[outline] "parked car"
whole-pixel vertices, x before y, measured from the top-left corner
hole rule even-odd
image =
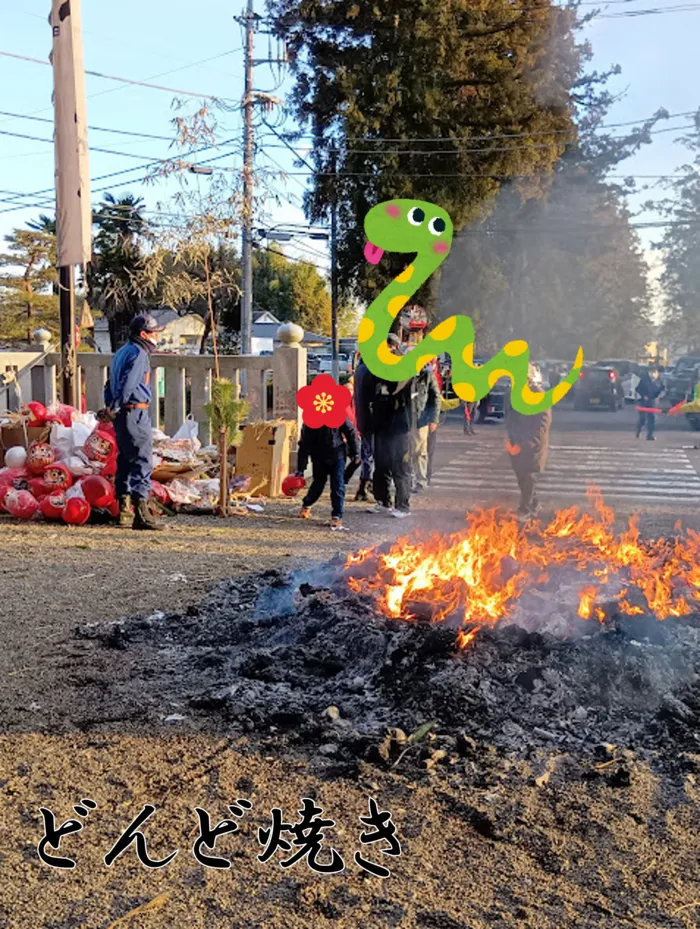
[[[475,421],[484,422],[490,419],[504,419],[506,407],[506,398],[510,391],[510,379],[506,377],[500,379],[491,390],[478,404]],[[442,363],[443,397],[447,400],[455,399],[457,394],[453,391],[451,365],[447,362]],[[474,358],[474,366],[481,366],[490,359]]]
[[[574,406],[575,410],[584,410],[593,406],[616,411],[624,406],[624,394],[619,375],[614,367],[598,365],[591,365],[582,367],[576,387]]]
[[[597,361],[597,365],[603,367],[613,367],[618,373],[622,387],[625,401],[631,403],[638,400],[636,389],[638,385],[642,374],[648,367],[630,360],[609,359]]]
[[[489,392],[479,403],[477,408],[478,412],[477,422],[485,422],[489,420],[503,420],[506,414],[507,404],[511,388],[511,382],[509,377],[503,377],[496,382]],[[473,363],[478,367],[488,362],[491,359],[475,358]]]
[[[697,369],[700,365],[700,356],[684,356],[679,358],[670,372],[666,373],[663,379],[666,391],[664,396],[670,406],[685,401],[697,381]]]
[[[351,364],[349,356],[343,353],[338,353],[338,363],[339,375],[349,375],[351,372]],[[332,355],[324,355],[320,357],[318,371],[319,373],[332,374],[333,366]]]

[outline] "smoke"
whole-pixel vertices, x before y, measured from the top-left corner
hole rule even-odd
[[[284,616],[296,610],[306,591],[310,588],[334,588],[338,583],[343,571],[344,559],[337,558],[330,562],[312,564],[308,567],[291,572],[285,575],[280,575],[274,572],[274,582],[261,589],[252,612],[252,619],[259,621]]]

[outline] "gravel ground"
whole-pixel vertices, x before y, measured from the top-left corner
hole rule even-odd
[[[421,772],[385,771],[361,761],[353,777],[324,774],[283,746],[208,732],[185,735],[126,721],[100,729],[51,732],[42,726],[40,708],[69,686],[77,664],[66,650],[78,625],[141,613],[177,611],[198,604],[216,581],[263,570],[306,565],[407,530],[405,524],[367,516],[351,504],[346,522],[352,532],[332,533],[320,523],[294,520],[292,503],[267,506],[265,516],[222,520],[203,516],[168,521],[169,532],[153,536],[110,529],[20,525],[0,517],[0,610],[5,646],[0,657],[0,927],[31,929],[198,927],[402,927],[422,929],[503,929],[514,926],[548,929],[636,926],[645,929],[678,929],[698,925],[700,882],[697,876],[698,787],[692,758],[674,783],[664,782],[638,758],[625,758],[630,785],[580,777],[568,756],[538,755],[529,762],[508,760],[486,750],[467,786],[447,768]],[[302,862],[289,869],[258,861],[257,827],[268,825],[273,806],[294,822],[302,797],[315,797],[334,825],[327,840],[342,853],[347,870],[338,876],[316,875]],[[382,860],[394,873],[385,881],[365,873],[352,861],[369,796],[392,813],[402,845],[402,857]],[[196,862],[191,851],[197,832],[194,806],[204,807],[218,823],[238,797],[254,803],[237,836],[220,838],[216,851],[232,859],[232,869],[207,869]],[[76,858],[77,868],[60,872],[40,864],[36,849],[42,830],[40,805],[52,809],[59,823],[76,816],[71,807],[86,796],[97,803],[81,835],[64,838],[60,852]],[[144,829],[151,857],[162,858],[178,847],[180,852],[169,866],[152,871],[139,865],[132,847],[109,868],[102,858],[147,802],[158,809]],[[451,530],[464,516],[422,499],[415,520]],[[643,532],[653,535],[670,533],[678,514],[660,512],[642,519]],[[507,823],[496,833],[488,823]],[[686,521],[700,529],[700,518]]]

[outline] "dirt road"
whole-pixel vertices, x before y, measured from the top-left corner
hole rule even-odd
[[[174,706],[169,721],[147,729],[137,720],[95,720],[88,728],[71,725],[69,710],[57,726],[51,706],[65,703],[89,672],[71,652],[75,627],[139,613],[168,612],[196,605],[216,581],[272,567],[306,565],[407,530],[405,523],[368,516],[351,504],[346,522],[352,532],[331,534],[322,524],[294,521],[292,503],[269,506],[265,516],[242,519],[177,518],[161,536],[151,536],[108,529],[16,524],[0,518],[0,615],[4,636],[0,668],[0,928],[29,929],[203,927],[401,927],[425,929],[549,929],[635,926],[644,929],[696,926],[700,888],[696,870],[698,766],[668,784],[633,757],[625,757],[628,785],[583,776],[574,759],[537,756],[528,761],[497,757],[485,744],[479,761],[427,768],[419,761],[389,772],[360,760],[352,777],[307,761],[270,734],[191,732]],[[282,852],[263,864],[257,829],[268,828],[275,806],[293,823],[304,797],[313,798],[334,823],[323,843],[341,853],[347,871],[338,875],[314,874],[303,861],[288,869],[279,866]],[[353,861],[370,797],[392,814],[402,845],[401,857],[382,856],[371,844],[362,853],[393,870],[387,881],[370,875]],[[210,812],[212,825],[230,816],[227,806],[240,798],[252,801],[236,835],[220,838],[215,851],[232,861],[232,868],[209,869],[196,861],[191,850],[199,832],[195,806]],[[57,825],[72,817],[85,823],[82,833],[63,838],[58,854],[74,857],[78,867],[60,871],[41,864],[36,850],[43,831],[41,805],[55,812]],[[138,862],[133,845],[108,868],[103,858],[146,803],[157,808],[143,828],[150,857],[161,860],[179,848],[178,856],[164,868],[147,869]],[[461,524],[463,514],[428,497],[417,502],[416,522],[448,530]],[[641,522],[649,533],[672,532],[671,515]],[[98,803],[87,815],[76,814],[72,807],[85,797]],[[118,649],[105,656],[99,673],[121,659]]]

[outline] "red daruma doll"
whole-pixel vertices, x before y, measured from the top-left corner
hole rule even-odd
[[[85,453],[89,461],[103,465],[99,470],[100,477],[113,477],[116,473],[117,449],[115,438],[105,428],[98,428],[89,435],[85,443]]]
[[[26,461],[26,467],[32,474],[39,475],[44,473],[45,469],[54,463],[55,459],[55,455],[54,450],[50,444],[45,442],[32,442],[29,448]]]

